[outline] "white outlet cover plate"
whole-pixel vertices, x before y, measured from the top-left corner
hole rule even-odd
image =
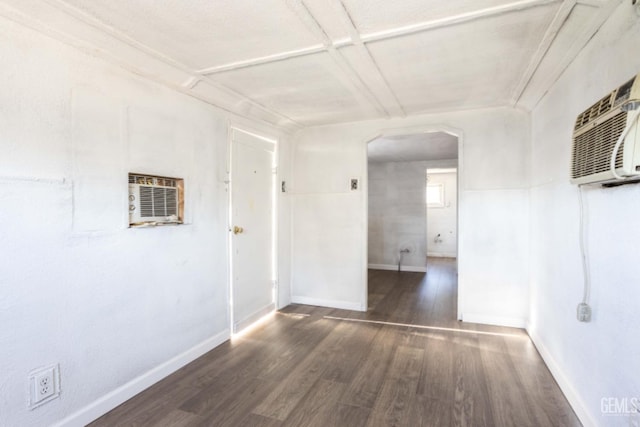
[[[59,365],[52,365],[47,367],[38,369],[33,371],[29,374],[29,408],[33,409],[60,396],[60,390]]]

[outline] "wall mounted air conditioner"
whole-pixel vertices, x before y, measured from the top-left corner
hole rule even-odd
[[[573,135],[571,175],[571,182],[575,184],[583,184],[613,181],[617,179],[611,168],[611,160],[615,146],[623,132],[628,132],[617,152],[615,160],[615,170],[618,175],[625,178],[640,178],[640,126],[634,123],[638,117],[635,110],[640,108],[640,74],[639,74],[598,101],[579,115],[576,120]]]
[[[178,179],[133,174],[129,174],[129,221],[130,225],[140,225],[153,223],[160,224],[180,223],[179,210],[179,196]]]

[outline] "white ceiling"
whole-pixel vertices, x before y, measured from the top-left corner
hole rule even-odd
[[[372,163],[413,161],[458,159],[458,137],[442,132],[432,132],[426,133],[380,137],[368,143],[368,161]]]
[[[143,74],[226,109],[284,127],[297,128],[305,126],[377,118],[399,117],[420,113],[511,105],[531,109],[622,0],[406,0],[393,2],[386,0],[117,0],[0,0],[0,14],[86,49],[88,45],[101,54]]]

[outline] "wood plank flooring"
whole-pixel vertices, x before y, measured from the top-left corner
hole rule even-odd
[[[454,259],[429,259],[428,274],[373,270],[369,272],[369,310],[365,313],[298,305],[286,307],[262,326],[213,350],[92,423],[93,427],[110,426],[323,426],[580,426],[579,422],[525,332],[519,329],[495,327],[458,322],[456,318],[456,272]]]

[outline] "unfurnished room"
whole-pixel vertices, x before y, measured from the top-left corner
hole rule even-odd
[[[640,426],[640,264],[635,245],[640,237],[640,0],[233,0],[0,0],[0,427],[153,426],[174,427],[397,426]]]

